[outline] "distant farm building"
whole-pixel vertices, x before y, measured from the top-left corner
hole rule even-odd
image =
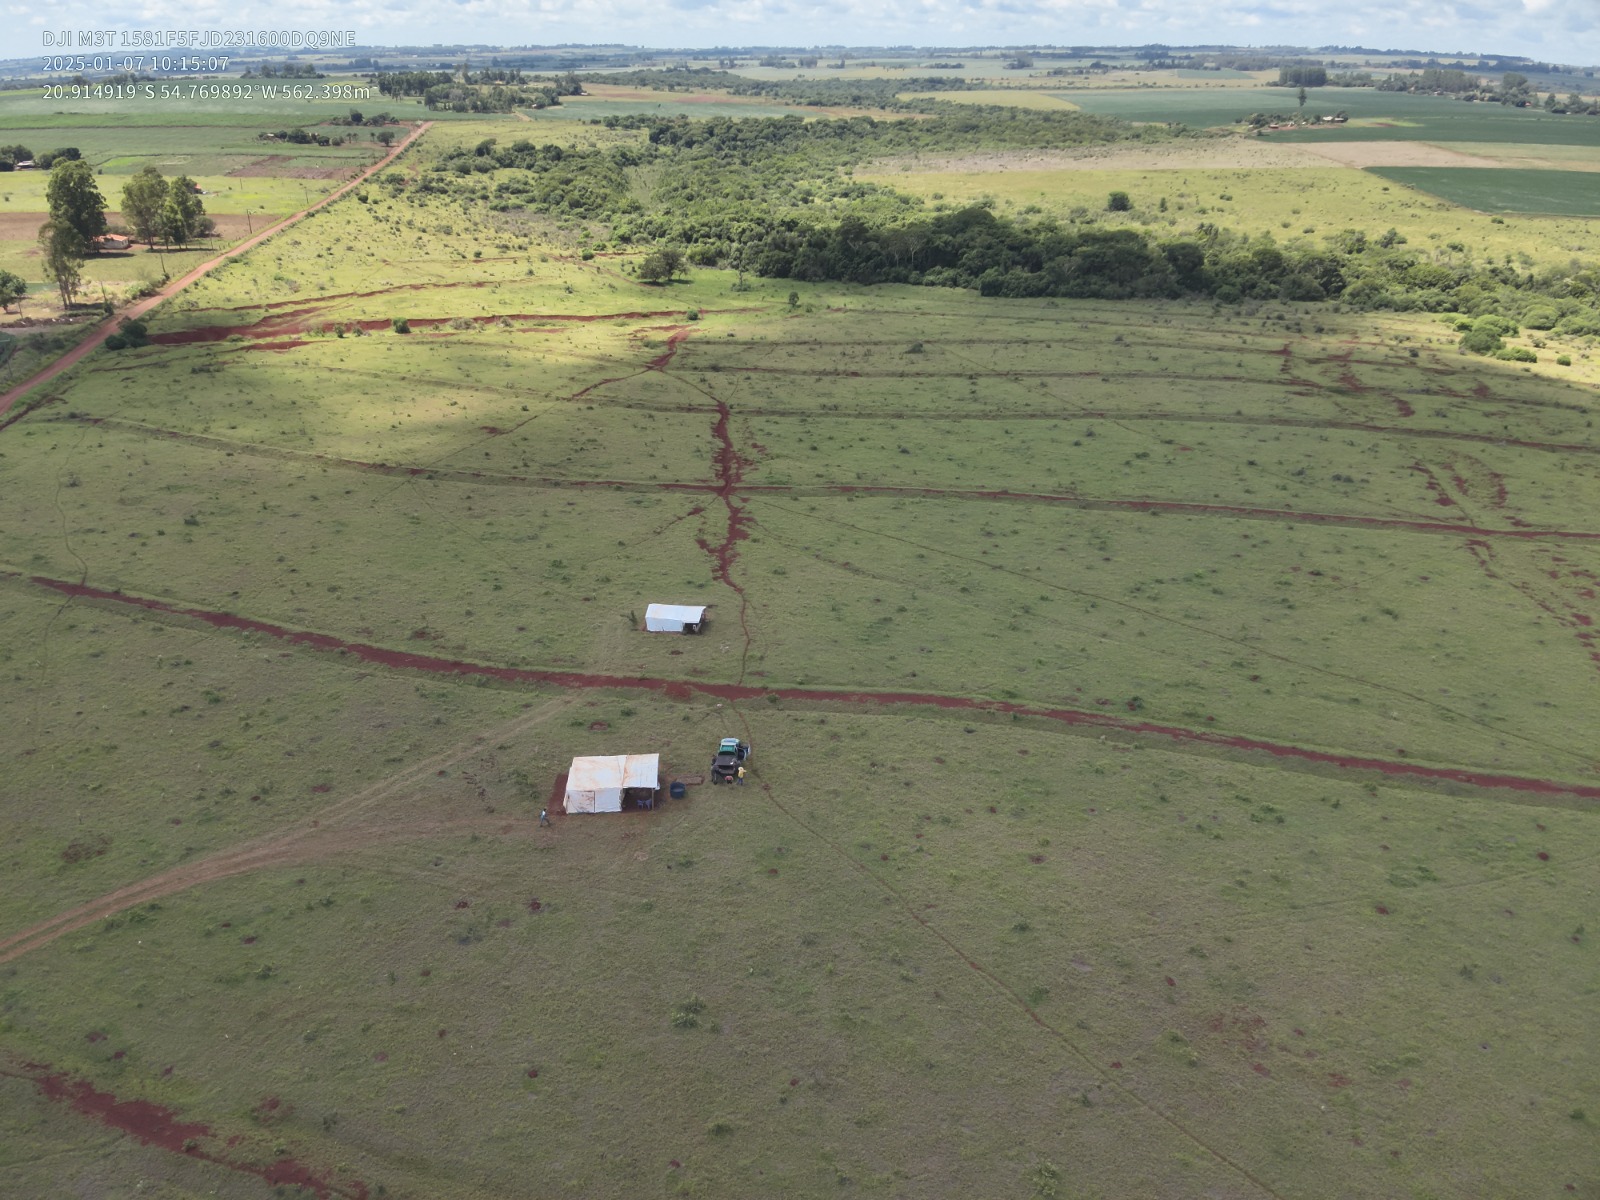
[[[646,609],[646,631],[656,632],[701,633],[705,622],[706,606],[693,606],[651,603]]]
[[[627,805],[646,808],[653,807],[660,790],[659,754],[651,754],[580,757],[573,758],[567,777],[564,804],[565,813],[584,813],[619,812]]]
[[[105,234],[94,238],[92,242],[94,248],[98,251],[122,251],[130,248],[131,243],[128,238],[113,234]]]

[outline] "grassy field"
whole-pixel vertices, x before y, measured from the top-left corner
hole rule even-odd
[[[1493,171],[1445,168],[1403,167],[1399,168],[1371,168],[1372,173],[1414,189],[1426,192],[1467,208],[1488,212],[1600,217],[1600,191],[1593,172],[1528,169]]]
[[[559,106],[540,110],[524,109],[521,115],[536,121],[564,120],[593,121],[607,117],[641,114],[656,116],[686,116],[698,119],[800,116],[819,118],[857,115],[863,110],[837,107],[799,106],[734,95],[723,91],[712,91],[690,94],[590,83],[584,96],[566,97]]]
[[[1181,150],[1165,164],[1140,153],[1141,169],[1118,169],[1119,156],[1114,153],[1069,164],[1035,163],[1018,155],[970,156],[962,162],[884,163],[855,177],[925,197],[930,202],[958,205],[989,200],[1009,214],[1036,212],[1183,232],[1207,221],[1287,240],[1301,237],[1320,238],[1352,227],[1380,232],[1392,226],[1413,245],[1430,247],[1442,255],[1451,242],[1487,258],[1566,263],[1574,253],[1592,253],[1600,241],[1594,221],[1578,216],[1497,223],[1489,214],[1457,206],[1457,196],[1438,189],[1439,200],[1413,191],[1437,176],[1448,179],[1463,197],[1494,193],[1473,190],[1479,178],[1513,185],[1525,172],[1493,169],[1432,170],[1407,168],[1364,171],[1335,166],[1228,168],[1187,165]],[[1104,211],[1111,191],[1127,192],[1135,209],[1122,218]],[[1592,189],[1570,188],[1573,207],[1581,210]],[[1537,204],[1537,189],[1525,188],[1520,203]],[[1559,173],[1563,180],[1588,180],[1586,172]]]
[[[1339,1185],[1358,1196],[1600,1195],[1590,1150],[1600,1101],[1593,920],[1600,768],[1591,748],[1600,493],[1594,346],[1550,342],[1527,367],[1461,355],[1437,317],[1366,317],[1317,306],[997,301],[951,290],[749,282],[709,269],[668,287],[640,285],[622,257],[564,254],[557,226],[486,224],[446,200],[387,197],[349,198],[210,276],[153,315],[150,347],[91,355],[0,435],[0,804],[9,885],[0,895],[0,1173],[9,1194],[267,1195],[299,1186],[324,1197],[951,1196],[1303,1196]],[[535,821],[573,754],[660,751],[669,777],[700,775],[718,737],[739,734],[756,748],[750,786],[690,789],[654,812]],[[702,637],[644,636],[637,619],[653,599],[712,605]],[[1247,210],[1269,189],[1218,180],[1186,179],[1194,202]],[[457,124],[442,139],[504,136],[506,123]]]
[[[1078,105],[1051,93],[1010,89],[1005,90],[991,89],[989,90],[917,92],[900,93],[900,98],[911,100],[938,100],[951,103],[1045,110],[1075,110]]]

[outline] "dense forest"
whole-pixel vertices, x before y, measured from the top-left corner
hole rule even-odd
[[[697,266],[726,266],[763,277],[960,287],[1007,297],[1207,297],[1226,304],[1247,300],[1336,301],[1360,309],[1461,313],[1465,325],[1486,315],[1568,335],[1600,335],[1600,270],[1578,266],[1534,271],[1476,257],[1460,242],[1429,250],[1412,249],[1398,233],[1349,230],[1319,239],[1250,237],[1207,222],[1180,232],[1152,213],[1131,212],[1135,223],[1082,209],[1063,218],[1035,212],[1003,217],[984,204],[953,210],[852,178],[854,165],[914,153],[1071,146],[1183,136],[1180,130],[1133,126],[1085,113],[943,106],[944,112],[913,120],[714,119],[611,117],[603,125],[636,136],[580,151],[519,140],[502,147],[494,138],[446,154],[413,182],[395,172],[384,177],[393,194],[437,195],[507,213],[528,212],[582,220],[600,227],[618,248],[673,248]],[[1108,210],[1132,208],[1111,197]]]

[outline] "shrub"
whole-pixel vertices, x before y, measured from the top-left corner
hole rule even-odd
[[[1572,360],[1570,356],[1565,354],[1561,354],[1556,357],[1555,361],[1557,365],[1568,366],[1572,366]]]
[[[1108,197],[1107,210],[1114,212],[1126,212],[1132,210],[1132,202],[1129,194],[1123,191],[1112,191]]]
[[[1465,350],[1479,354],[1494,354],[1504,348],[1504,343],[1500,336],[1492,330],[1475,327],[1462,335],[1459,345]]]
[[[1520,362],[1537,362],[1538,358],[1534,351],[1525,347],[1512,346],[1503,348],[1496,352],[1495,357],[1502,360]]]
[[[1560,314],[1553,308],[1546,306],[1539,306],[1531,309],[1524,314],[1522,322],[1527,328],[1541,331],[1553,329],[1560,318]]]
[[[396,317],[392,321],[392,327],[394,333],[401,334],[409,334],[411,331],[408,319]]]

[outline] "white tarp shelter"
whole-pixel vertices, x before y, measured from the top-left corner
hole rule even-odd
[[[652,603],[647,606],[646,619],[646,630],[656,632],[699,633],[705,619],[706,606],[694,606]]]
[[[629,755],[577,757],[572,760],[567,779],[564,806],[567,814],[621,811],[625,792],[637,789],[654,793],[659,790],[659,754],[634,754]]]

